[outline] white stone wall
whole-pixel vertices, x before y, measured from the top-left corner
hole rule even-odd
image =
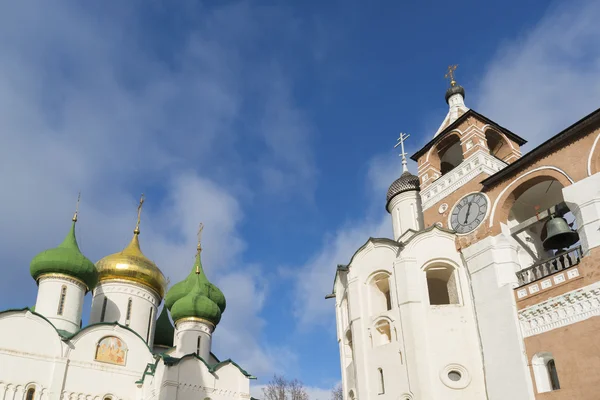
[[[584,255],[588,254],[591,249],[600,245],[600,172],[563,188],[563,197],[576,219],[576,224],[580,238]]]
[[[397,239],[401,237],[403,233],[410,229],[416,231],[422,230],[424,226],[421,202],[421,197],[418,191],[409,191],[396,195],[390,202],[387,210],[391,213],[394,236]]]
[[[533,388],[527,363],[521,332],[518,322],[513,288],[517,286],[515,274],[520,268],[516,241],[502,234],[495,237],[488,237],[464,249],[463,253],[470,273],[480,336],[484,353],[484,361],[487,386],[490,400],[499,400],[511,398],[520,399],[534,399]]]
[[[37,313],[42,314],[52,322],[56,328],[73,333],[80,329],[83,302],[86,289],[81,283],[69,277],[56,274],[42,276],[39,280],[38,292],[35,309]],[[62,311],[62,315],[58,315],[61,295],[64,286],[66,289]]]
[[[249,380],[234,364],[224,363],[212,371],[204,362],[193,356],[185,357],[174,365],[166,367],[160,359],[155,374],[144,375],[147,365],[156,363],[153,355],[145,342],[131,330],[115,325],[104,324],[87,327],[68,340],[61,340],[55,328],[43,318],[28,311],[15,311],[0,314],[0,399],[23,400],[27,388],[33,385],[36,389],[36,399],[60,400],[78,398],[101,400],[109,394],[115,400],[150,400],[154,399],[189,400],[209,397],[213,400],[238,399],[249,399]],[[126,344],[127,352],[124,366],[95,360],[98,341],[107,336],[116,336]],[[135,383],[143,377],[144,381],[141,386]]]
[[[175,327],[174,344],[177,350],[172,354],[175,356],[182,356],[188,354],[197,353],[203,359],[208,361],[210,357],[213,327],[206,323],[196,320],[188,320],[178,321]],[[198,344],[200,344],[200,348],[198,350]]]
[[[92,309],[90,316],[90,324],[101,322],[117,322],[121,324],[129,327],[140,335],[144,340],[148,340],[148,344],[152,346],[154,335],[154,326],[157,316],[157,310],[160,300],[156,293],[143,285],[119,280],[100,282],[93,292]],[[103,321],[101,320],[103,304],[105,297],[107,300],[105,313]],[[130,317],[127,321],[127,311],[130,298],[132,303]]]
[[[482,361],[468,274],[455,247],[453,235],[434,228],[413,236],[399,254],[400,245],[388,239],[372,239],[354,255],[347,274],[340,273],[336,282],[336,312],[344,393],[347,400],[352,390],[355,398],[402,399],[485,399],[485,390]],[[459,295],[459,304],[430,306],[425,268],[434,264],[441,264],[453,267]],[[372,286],[373,278],[389,273],[391,310],[379,308],[379,299]],[[390,323],[390,343],[378,344],[379,333],[377,327],[380,320]],[[449,370],[460,370],[462,377],[459,383],[447,379]],[[344,343],[349,328],[352,334],[353,344],[353,357],[349,358],[350,348]],[[349,324],[345,320],[345,304],[348,304]],[[384,386],[382,393],[380,368],[383,372]]]

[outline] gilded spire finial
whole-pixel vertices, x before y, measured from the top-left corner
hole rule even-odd
[[[80,193],[79,191],[76,205],[76,209],[72,219],[73,222],[77,222],[78,218],[78,212],[80,201],[81,195],[81,191]]]
[[[458,65],[451,65],[449,66],[448,67],[448,71],[445,75],[446,80],[447,79],[450,79],[450,85],[455,87],[456,83],[454,74],[456,69]]]
[[[396,147],[401,146],[401,152],[400,156],[402,157],[402,166],[403,172],[408,172],[406,154],[404,148],[404,143],[406,139],[411,135],[403,133],[400,133],[399,137],[396,144],[393,148],[398,148]]]
[[[142,193],[139,204],[137,208],[137,221],[136,226],[134,230],[134,234],[139,234],[140,232],[139,225],[140,227],[141,214],[142,208],[145,198],[144,194]]]
[[[200,253],[202,249],[201,244],[202,230],[203,232],[204,226],[202,222],[199,224],[199,228],[197,234],[198,241],[197,244],[197,255],[199,256]],[[200,273],[199,264],[199,262],[196,266],[196,274],[198,274]]]

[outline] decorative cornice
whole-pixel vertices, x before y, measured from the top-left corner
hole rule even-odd
[[[478,150],[450,172],[440,177],[428,186],[421,190],[422,208],[426,210],[482,173],[486,173],[492,175],[509,165],[504,162],[496,158],[482,150]]]
[[[38,277],[38,285],[42,280],[51,279],[58,279],[67,281],[75,284],[81,287],[86,291],[90,290],[89,289],[85,283],[81,280],[65,274],[59,273],[46,273],[48,274],[43,274]]]
[[[175,322],[175,326],[176,330],[181,324],[190,323],[198,323],[202,324],[207,325],[214,331],[215,327],[215,324],[205,319],[196,317],[186,317],[184,318],[179,319]],[[209,332],[207,333],[211,333],[213,332]]]
[[[145,290],[153,295],[152,301],[156,306],[162,299],[158,292],[157,292],[147,285],[142,282],[137,281],[132,279],[112,278],[106,278],[101,281],[97,285],[93,292],[94,296],[98,293],[125,292],[125,289],[120,290],[120,288],[109,284],[115,283],[129,285],[136,288]],[[147,299],[149,297],[141,296]]]
[[[591,317],[600,315],[600,281],[587,286],[561,295],[523,309],[518,312],[518,316],[524,337],[529,337],[582,321]]]

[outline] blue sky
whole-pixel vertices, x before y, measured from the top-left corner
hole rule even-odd
[[[81,249],[93,261],[121,249],[131,237],[139,193],[146,192],[141,241],[143,249],[174,282],[183,278],[193,262],[197,224],[204,221],[204,259],[209,278],[223,288],[229,306],[215,335],[215,353],[224,358],[231,357],[260,378],[257,384],[264,384],[275,371],[305,381],[315,398],[328,398],[327,392],[340,378],[332,301],[322,299],[330,290],[336,263],[344,263],[369,236],[390,236],[391,228],[384,207],[387,187],[401,171],[393,146],[400,130],[411,134],[408,152],[413,152],[430,139],[446,114],[444,73],[448,64],[459,64],[457,79],[466,89],[466,104],[531,141],[526,150],[590,112],[600,104],[600,52],[598,48],[600,7],[592,1],[555,2],[529,1],[480,2],[308,1],[304,2],[230,1],[217,2],[139,0],[91,5],[73,1],[0,2],[0,171],[0,258],[5,274],[0,286],[0,309],[35,304],[36,287],[28,272],[28,261],[38,252],[59,243],[67,230],[79,189],[83,192],[78,233]]]

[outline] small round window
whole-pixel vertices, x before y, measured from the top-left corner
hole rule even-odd
[[[452,381],[456,382],[460,380],[462,377],[462,376],[460,372],[455,370],[450,370],[452,371],[448,372],[448,378]]]

